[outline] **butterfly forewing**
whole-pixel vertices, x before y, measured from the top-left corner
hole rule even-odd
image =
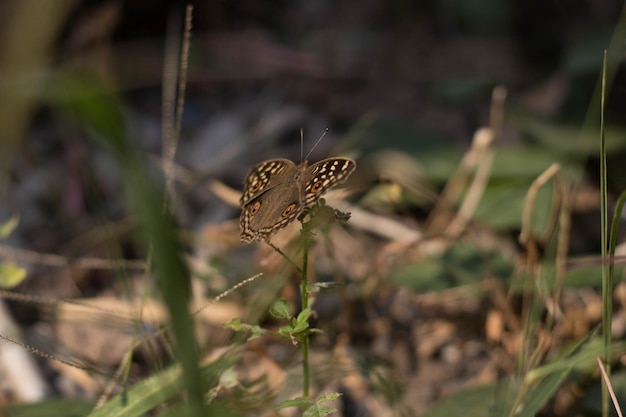
[[[287,159],[272,159],[260,163],[251,169],[244,183],[244,190],[239,202],[242,206],[260,195],[264,192],[275,186],[280,185],[279,177],[285,172],[295,168],[295,164],[291,161]]]
[[[356,168],[356,164],[352,159],[344,158],[329,158],[316,163],[309,167],[305,176],[306,182],[304,189],[304,205],[307,206],[316,202],[329,188],[342,183],[349,177]]]

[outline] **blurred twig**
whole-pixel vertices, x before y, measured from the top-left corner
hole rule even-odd
[[[66,257],[54,254],[49,254],[23,249],[19,249],[5,245],[0,245],[0,259],[11,260],[18,262],[56,267],[68,267],[89,269],[112,270],[120,268],[125,268],[139,270],[145,270],[147,265],[145,261],[141,260],[108,259],[100,258],[79,258],[75,260],[71,260]]]

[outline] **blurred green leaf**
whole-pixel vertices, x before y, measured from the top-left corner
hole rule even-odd
[[[83,417],[93,410],[94,404],[78,400],[62,399],[56,398],[34,403],[26,404],[16,404],[3,406],[7,417],[48,417],[53,416],[76,417]]]
[[[525,375],[524,382],[524,388],[528,390],[523,396],[520,405],[515,405],[515,415],[521,417],[534,417],[552,396],[561,385],[564,380],[575,367],[587,364],[594,362],[597,357],[601,356],[604,350],[601,342],[595,338],[598,332],[599,326],[585,337],[581,339],[562,357],[545,366],[530,371]],[[513,415],[512,411],[508,414]]]
[[[390,121],[383,120],[379,120],[372,124],[366,135],[359,141],[359,149],[364,153],[368,154],[377,150],[387,150],[392,149],[401,150],[420,159],[427,160],[423,155],[428,154],[435,149],[447,150],[452,154],[460,155],[460,151],[448,146],[452,142],[452,138],[448,138],[438,133],[415,129],[414,127]]]
[[[595,358],[602,354],[603,350],[601,341],[596,338],[597,328],[578,342],[563,355],[549,364],[530,371],[526,376],[522,385],[517,379],[504,380],[494,384],[469,389],[447,397],[425,415],[425,417],[437,417],[463,415],[475,417],[490,416],[512,416],[529,417],[534,416],[545,405],[572,370],[576,368],[594,366]],[[623,352],[624,344],[615,346],[615,352]]]
[[[189,285],[190,273],[180,251],[180,240],[176,230],[176,222],[171,212],[162,210],[165,199],[161,186],[150,179],[146,172],[147,163],[128,140],[122,104],[115,90],[95,76],[77,72],[64,72],[56,75],[51,81],[48,95],[50,103],[70,120],[107,145],[114,155],[124,178],[123,184],[135,215],[140,220],[146,248],[151,252],[157,279],[157,285],[171,318],[171,328],[175,338],[175,353],[184,371],[186,397],[191,415],[202,416],[203,396],[207,389],[198,366],[198,355],[191,320],[188,314]]]
[[[308,407],[301,416],[306,417],[324,417],[336,411],[335,408],[323,405],[324,403],[336,400],[341,394],[334,392],[323,395],[315,402],[309,399],[300,397],[293,399],[286,400],[274,407],[276,409],[281,409],[291,407],[303,408]]]
[[[26,278],[27,274],[26,270],[11,262],[2,262],[0,265],[0,288],[5,289],[9,289],[13,288],[18,285]]]
[[[324,417],[329,415],[336,411],[336,409],[332,407],[325,406],[315,403],[305,411],[302,415],[304,417]]]
[[[453,104],[461,104],[471,100],[475,100],[476,97],[493,88],[493,81],[483,78],[459,78],[455,79],[446,79],[438,82],[433,85],[429,92],[431,97],[436,100],[441,102]]]
[[[590,288],[600,290],[602,285],[602,278],[600,260],[597,258],[597,264],[588,264],[574,265],[579,261],[572,260],[572,266],[569,267],[565,275],[564,281],[564,285],[569,288]],[[554,288],[556,274],[554,261],[544,261],[540,269],[540,277],[543,281],[542,286],[550,290]],[[514,279],[511,288],[512,291],[520,292],[523,291],[523,279]],[[624,266],[615,266],[615,274],[620,275],[624,273]]]
[[[182,393],[185,387],[183,377],[180,366],[173,366],[150,377],[144,379],[126,391],[127,403],[122,394],[116,396],[111,399],[102,407],[89,414],[90,417],[135,417],[142,416],[151,410],[157,409],[165,403],[170,402]],[[224,355],[212,363],[201,368],[201,374],[208,387],[213,387],[217,385],[223,372],[231,368],[238,358],[232,356]]]
[[[18,225],[19,223],[20,217],[17,213],[11,217],[11,218],[4,222],[0,224],[0,239],[3,239],[9,236],[15,229]]]
[[[498,184],[489,184],[474,215],[475,220],[496,230],[520,229],[524,203],[530,184],[521,186],[516,186],[513,184]],[[537,194],[533,216],[533,230],[544,230],[549,218],[550,210],[552,203],[552,190],[549,185],[541,188]]]
[[[525,145],[527,146],[502,146],[497,148],[493,164],[492,173],[491,178],[500,181],[507,179],[518,184],[527,180],[533,181],[548,168],[556,162],[560,165],[561,169],[568,177],[576,181],[582,179],[584,172],[584,166],[582,162],[574,160],[571,158],[564,158],[560,155],[540,147]]]
[[[457,286],[480,283],[483,279],[496,277],[507,281],[513,272],[514,268],[513,264],[494,251],[487,251],[473,245],[461,243],[453,246],[440,255],[402,268],[392,273],[390,279],[398,285],[406,286],[417,292],[440,291]]]
[[[122,112],[123,107],[118,97],[105,87],[101,81],[92,75],[77,73],[60,73],[51,79],[47,93],[48,99],[53,106],[62,111],[62,113],[76,123],[90,131],[95,139],[100,139],[103,143],[113,147],[118,156],[126,152],[128,146],[125,142],[125,123]]]
[[[274,407],[276,409],[280,409],[292,407],[304,407],[309,405],[313,403],[313,401],[309,399],[300,397],[298,397],[298,398],[286,400],[282,402]]]
[[[597,156],[599,148],[599,130],[584,129],[577,125],[567,125],[550,122],[522,112],[510,112],[507,116],[508,121],[543,147],[561,157],[570,157],[585,158],[591,156]],[[622,127],[608,126],[605,129],[607,154],[626,150],[626,129]]]
[[[446,417],[455,416],[488,417],[495,415],[505,415],[503,414],[494,414],[494,405],[501,394],[503,385],[497,384],[492,384],[468,389],[449,396],[440,401],[437,405],[422,417]]]

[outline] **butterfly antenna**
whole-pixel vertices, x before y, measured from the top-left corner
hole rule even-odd
[[[330,128],[325,128],[324,132],[321,136],[315,143],[308,153],[306,155],[304,159],[306,161],[311,153],[326,135],[328,133],[329,129]]]

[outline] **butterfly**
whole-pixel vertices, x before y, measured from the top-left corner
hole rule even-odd
[[[348,158],[337,157],[322,160],[309,166],[306,160],[298,165],[287,159],[272,159],[264,161],[252,168],[244,183],[244,189],[240,201],[242,209],[240,220],[240,240],[246,242],[261,239],[268,241],[272,234],[285,227],[299,216],[304,208],[317,202],[328,189],[346,181],[356,168],[356,162]]]

